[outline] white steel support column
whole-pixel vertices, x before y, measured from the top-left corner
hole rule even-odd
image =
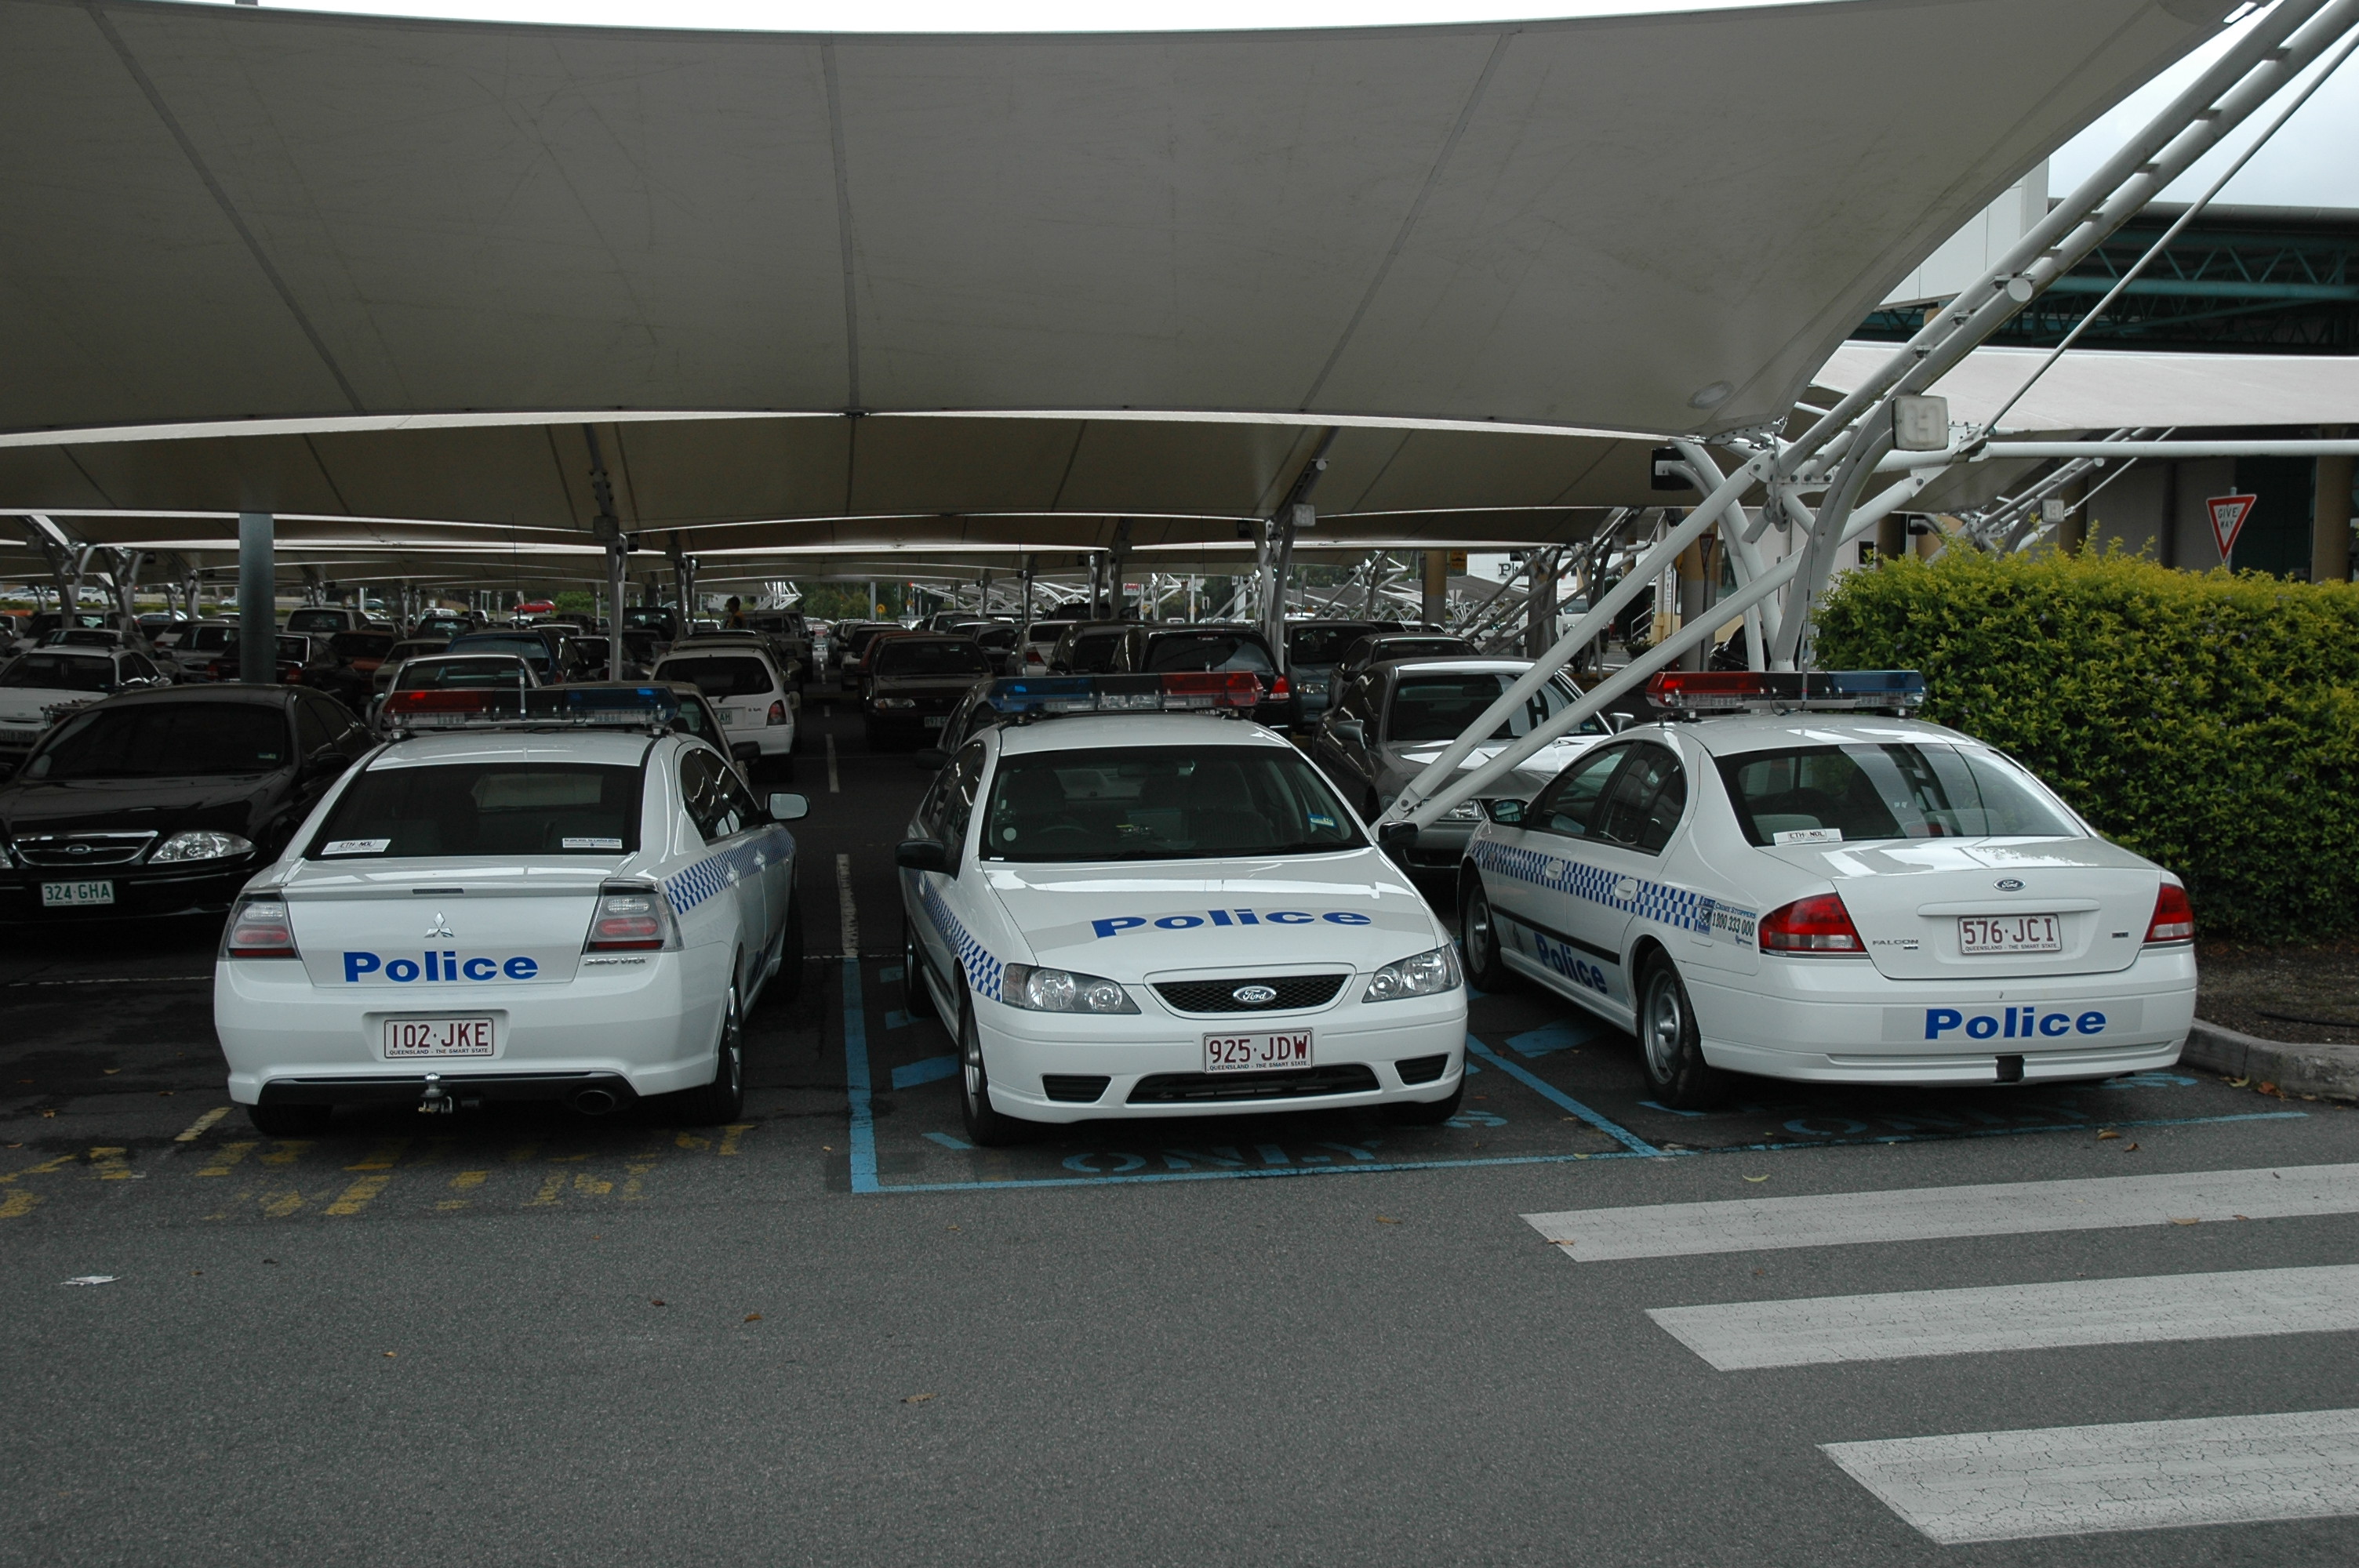
[[[275,543],[275,517],[271,513],[251,512],[239,514],[239,671],[242,683],[276,685]]]

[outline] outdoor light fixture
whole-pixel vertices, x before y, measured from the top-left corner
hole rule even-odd
[[[1895,395],[1892,416],[1896,449],[1903,451],[1943,451],[1950,446],[1950,425],[1947,400],[1938,395]]]

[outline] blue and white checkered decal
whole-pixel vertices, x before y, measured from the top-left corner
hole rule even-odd
[[[783,860],[792,852],[791,835],[774,829],[698,861],[663,880],[665,890],[676,913],[684,914],[742,879],[758,874],[762,868]]]
[[[967,932],[929,879],[920,902],[929,919],[952,947],[966,976],[970,987],[978,996],[994,1000],[1000,1000],[1005,966]]]
[[[1529,849],[1503,844],[1486,838],[1474,844],[1472,856],[1478,867],[1520,881],[1570,894],[1658,925],[1732,940],[1750,941],[1755,915],[1679,887],[1617,872]]]

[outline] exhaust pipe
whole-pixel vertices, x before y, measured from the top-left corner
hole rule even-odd
[[[621,1103],[617,1096],[604,1088],[592,1087],[578,1091],[571,1098],[570,1103],[574,1109],[585,1115],[598,1116],[609,1113],[617,1108]]]

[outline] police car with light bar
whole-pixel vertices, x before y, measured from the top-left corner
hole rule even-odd
[[[1493,801],[1460,866],[1459,906],[1466,965],[1473,984],[1489,990],[1521,974],[1638,1036],[1647,1084],[1662,1104],[1688,1108],[1713,1098],[1723,1070],[1818,1082],[1957,1086],[2096,1078],[2173,1065],[2190,1032],[2196,984],[2191,910],[2183,885],[2161,867],[2103,838],[2039,781],[2000,752],[1956,731],[1906,717],[1922,701],[1922,676],[1906,672],[1661,674],[1648,687],[1650,702],[1680,717],[1628,730],[1574,762],[1528,802]]]
[[[802,795],[777,793],[758,803],[718,750],[675,727],[677,694],[653,687],[393,692],[383,718],[394,737],[352,766],[316,806],[282,855],[246,884],[233,912],[217,961],[213,1009],[232,1093],[263,1132],[282,1137],[322,1130],[335,1105],[409,1103],[431,1112],[492,1100],[551,1099],[594,1115],[659,1095],[685,1119],[725,1122],[743,1109],[743,1019],[766,990],[793,994],[801,967],[795,839],[780,824],[807,813]]]
[[[1251,672],[1177,672],[997,680],[984,696],[1002,719],[964,743],[940,770],[897,852],[904,902],[904,972],[911,1013],[941,1017],[957,1042],[964,1124],[975,1143],[995,1146],[1022,1137],[1028,1124],[1353,1107],[1381,1108],[1397,1120],[1433,1124],[1456,1114],[1462,1088],[1466,994],[1448,930],[1333,789],[1288,741],[1246,718],[1262,694]]]

